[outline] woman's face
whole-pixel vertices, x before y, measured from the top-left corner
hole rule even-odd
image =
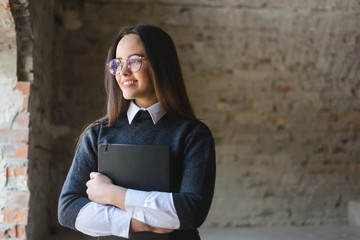
[[[120,87],[123,93],[124,98],[128,100],[134,99],[136,104],[140,107],[144,107],[146,108],[152,105],[158,101],[155,92],[151,79],[149,71],[149,66],[147,62],[149,60],[142,59],[142,64],[140,70],[136,72],[131,72],[126,63],[123,68],[121,73],[116,76],[116,80]],[[134,34],[130,34],[123,37],[119,42],[117,46],[116,53],[116,58],[120,59],[125,62],[127,61],[129,57],[135,54],[141,56],[145,56],[145,54],[142,43],[138,35]]]

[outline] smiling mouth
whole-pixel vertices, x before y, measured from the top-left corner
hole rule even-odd
[[[126,81],[121,84],[124,86],[129,86],[135,83],[135,81],[131,81],[133,80],[129,81]]]

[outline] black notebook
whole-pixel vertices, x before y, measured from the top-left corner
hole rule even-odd
[[[148,191],[152,191],[171,192],[171,176],[170,172],[172,168],[170,158],[170,146],[160,146],[156,145],[152,146],[146,145],[103,144],[100,144],[98,147],[98,171],[106,175],[112,180],[114,184],[127,188]],[[131,234],[129,240],[170,240],[170,234],[158,234],[150,232],[141,232]],[[124,238],[113,236],[99,237],[102,240],[119,240]]]

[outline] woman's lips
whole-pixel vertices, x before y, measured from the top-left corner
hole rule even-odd
[[[121,84],[122,86],[126,87],[130,87],[136,83],[136,81],[134,80],[124,80],[126,81],[122,81]]]

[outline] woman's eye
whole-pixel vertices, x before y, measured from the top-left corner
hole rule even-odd
[[[131,61],[129,62],[133,63],[137,64],[135,63],[140,63],[141,60],[139,59],[131,59]]]

